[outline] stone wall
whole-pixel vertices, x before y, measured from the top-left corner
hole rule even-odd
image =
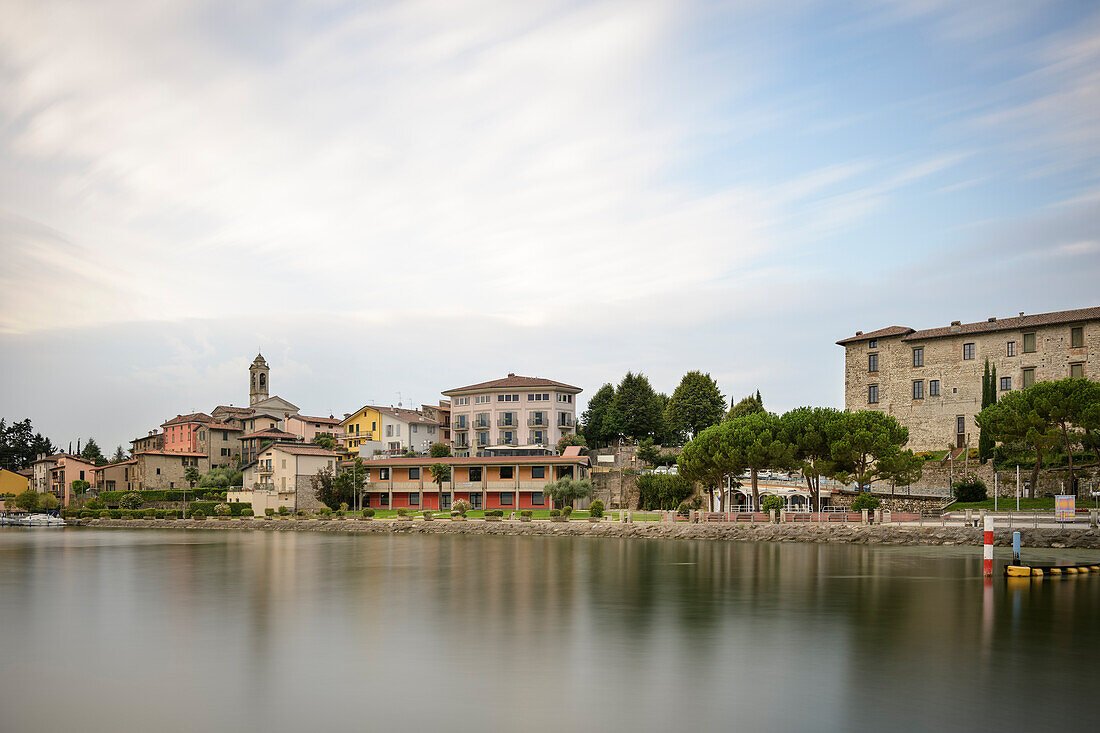
[[[986,358],[997,367],[998,391],[1000,378],[1009,377],[1014,390],[1021,389],[1023,369],[1033,367],[1036,381],[1063,379],[1070,376],[1070,364],[1082,363],[1086,378],[1100,380],[1100,320],[1081,323],[982,333],[958,334],[938,338],[904,341],[901,335],[877,339],[877,349],[868,349],[869,341],[863,340],[847,344],[845,358],[845,407],[850,410],[875,409],[895,416],[910,432],[909,448],[916,450],[942,450],[956,445],[956,417],[962,415],[970,447],[977,447],[979,433],[973,418],[981,408],[981,383]],[[1073,325],[1084,327],[1084,348],[1070,348],[1070,330]],[[1036,334],[1035,353],[1023,353],[1023,332]],[[878,385],[878,404],[868,404],[868,385]],[[913,367],[913,348],[923,348],[923,366]],[[913,381],[922,381],[924,398],[913,399]],[[974,343],[974,359],[963,359],[963,344]],[[869,372],[868,356],[873,353],[878,355],[878,372]],[[930,383],[933,379],[939,382],[939,396],[930,395]],[[1015,356],[1008,356],[1007,342],[1015,342]]]
[[[991,461],[984,464],[974,461],[964,462],[957,459],[952,470],[950,462],[926,462],[919,484],[930,486],[951,486],[952,475],[956,481],[967,473],[974,475],[986,484],[988,496],[992,497],[994,492],[994,471]],[[1069,487],[1068,468],[1041,469],[1036,496],[1048,496],[1058,494]],[[1074,469],[1079,483],[1079,493],[1083,498],[1087,497],[1090,485],[1100,491],[1100,466],[1092,465]],[[996,470],[998,497],[1014,497],[1016,493],[1016,469]],[[1021,467],[1020,472],[1021,496],[1027,497],[1027,485],[1031,479],[1031,470]]]

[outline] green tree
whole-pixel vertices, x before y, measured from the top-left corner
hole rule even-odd
[[[691,498],[694,493],[694,487],[692,483],[681,475],[648,473],[637,476],[636,484],[639,492],[639,508],[646,510],[674,510],[682,503]]]
[[[343,476],[349,476],[346,472],[335,478],[332,469],[326,466],[318,471],[315,475],[310,478],[310,483],[316,500],[326,506],[333,508],[338,507],[347,492],[351,491],[350,478],[344,480]],[[339,487],[337,483],[337,479],[341,479]]]
[[[1029,498],[1034,498],[1044,456],[1058,445],[1059,437],[1055,428],[1039,411],[1036,405],[1037,393],[1033,386],[1023,390],[1009,392],[996,403],[980,411],[975,419],[979,427],[989,430],[994,441],[1024,446],[1034,452],[1035,458],[1028,490]]]
[[[845,423],[844,412],[831,408],[799,407],[781,416],[782,440],[791,448],[793,461],[805,480],[810,494],[811,508],[820,512],[820,482],[822,478],[833,478],[838,466],[833,455],[833,448],[843,435]]]
[[[575,446],[587,447],[587,441],[584,435],[580,434],[565,434],[558,441],[556,448],[559,455],[564,453],[566,447]]]
[[[73,481],[69,484],[72,491],[75,496],[82,496],[90,487],[90,483],[85,480],[80,480],[78,479]]]
[[[617,387],[611,408],[605,417],[608,435],[622,436],[635,440],[655,436],[663,430],[662,400],[653,389],[647,377],[641,373],[635,374],[629,371]]]
[[[80,454],[84,460],[97,466],[106,464],[107,462],[94,438],[88,438],[87,442]]]
[[[615,387],[609,383],[602,386],[589,401],[586,408],[581,417],[581,426],[578,431],[584,436],[588,445],[594,448],[605,446],[612,440],[605,424],[607,415],[613,404],[615,397]]]
[[[334,450],[337,442],[335,437],[329,433],[317,433],[313,439],[313,443],[328,450]]]
[[[556,508],[562,508],[566,506],[572,507],[575,500],[590,497],[593,490],[590,479],[574,479],[565,475],[556,481],[545,485],[544,491],[552,497]]]
[[[185,472],[184,477],[193,491],[196,484],[202,477],[196,466],[188,466]]]
[[[794,448],[784,440],[783,427],[778,416],[767,412],[754,412],[747,415],[729,420],[722,426],[730,432],[730,445],[741,455],[741,463],[750,473],[751,489],[754,509],[759,509],[760,505],[758,482],[758,475],[760,471],[768,469],[787,469],[794,465]]]
[[[755,395],[746,396],[736,403],[731,403],[731,407],[726,419],[734,419],[756,413],[761,413],[765,411],[761,395],[758,389]]]
[[[127,454],[123,449],[121,445],[118,445],[114,454],[111,460],[112,463],[116,463],[121,462],[127,460]]]
[[[4,468],[14,471],[29,467],[39,454],[51,455],[58,451],[49,439],[34,431],[30,418],[7,424],[5,419],[0,419],[0,468]]]
[[[32,489],[28,489],[15,497],[14,502],[16,506],[29,512],[37,510],[39,503],[39,495]]]
[[[1031,401],[1038,418],[1050,426],[1061,439],[1063,448],[1067,456],[1070,489],[1076,496],[1078,488],[1075,475],[1074,450],[1082,435],[1078,427],[1088,423],[1094,406],[1100,401],[1100,385],[1081,378],[1075,379],[1071,378],[1048,382],[1039,382],[1025,390],[1031,392]]]
[[[442,494],[443,483],[450,480],[451,476],[451,469],[449,465],[442,463],[435,463],[430,466],[430,470],[433,482],[436,484],[438,491]]]
[[[701,484],[712,498],[710,506],[714,506],[714,491],[722,489],[727,476],[738,476],[745,468],[744,456],[733,444],[729,423],[724,423],[703,430],[685,445],[677,460],[678,474],[689,481]],[[719,508],[724,508],[725,504],[724,494],[720,494]]]
[[[832,453],[838,469],[853,474],[860,490],[879,480],[903,481],[911,476],[915,462],[921,460],[910,452],[901,450],[908,441],[908,430],[892,416],[876,411],[856,411],[843,413],[843,433],[833,445]]]
[[[996,368],[995,364],[991,367],[990,362],[986,358],[982,383],[982,410],[996,402]],[[979,425],[979,441],[978,445],[979,459],[984,463],[992,457],[995,442],[990,432]]]
[[[43,511],[52,511],[58,509],[60,506],[60,500],[53,493],[42,493],[38,499],[38,510]]]
[[[450,446],[444,443],[435,443],[431,445],[430,452],[430,457],[435,458],[452,457],[452,452]]]
[[[685,374],[669,400],[664,413],[665,420],[669,429],[687,434],[693,437],[704,429],[720,422],[725,412],[725,398],[720,391],[716,382],[709,374],[698,371],[690,371]]]

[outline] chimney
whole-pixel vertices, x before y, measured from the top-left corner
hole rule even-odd
[[[508,373],[507,377],[512,378],[516,376],[515,373]]]
[[[957,320],[951,322],[951,326],[950,329],[953,333],[961,331],[961,321]]]
[[[988,322],[993,323],[994,323],[997,321],[996,317],[990,317],[989,319],[988,317]]]
[[[862,331],[858,331],[854,334],[857,336],[861,336],[863,333]]]
[[[1020,313],[1019,311],[1019,316],[1021,319],[1024,315],[1024,312],[1022,311]]]

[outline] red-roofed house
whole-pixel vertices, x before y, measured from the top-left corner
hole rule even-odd
[[[244,491],[227,493],[227,501],[250,501],[256,515],[263,515],[265,509],[286,506],[293,511],[300,509],[315,509],[321,506],[314,496],[311,480],[321,469],[330,469],[335,472],[336,454],[332,451],[310,443],[272,443],[259,451],[256,460],[245,467],[243,473]]]

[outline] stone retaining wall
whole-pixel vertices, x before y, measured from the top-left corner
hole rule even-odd
[[[430,522],[382,520],[252,520],[163,521],[145,520],[68,520],[70,525],[100,527],[226,531],[307,531],[356,533],[533,535],[728,540],[742,541],[829,542],[884,545],[982,545],[983,531],[977,528],[923,527],[908,525],[854,525],[768,524],[656,522],[626,524],[608,521],[593,523],[586,521],[553,522],[545,521],[525,522],[506,520],[500,522],[435,520]],[[1080,529],[1019,529],[1025,547],[1100,549],[1100,530]],[[995,531],[995,543],[999,546],[1011,546],[1012,529]]]

